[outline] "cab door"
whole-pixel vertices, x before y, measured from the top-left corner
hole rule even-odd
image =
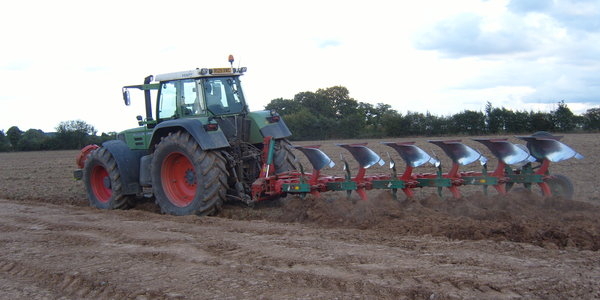
[[[199,80],[195,79],[186,79],[184,80],[170,81],[161,83],[159,99],[157,110],[158,122],[184,117],[189,117],[206,115],[206,111],[204,99]]]

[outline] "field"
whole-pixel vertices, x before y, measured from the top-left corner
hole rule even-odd
[[[0,153],[0,299],[176,299],[199,298],[235,299],[349,299],[429,299],[536,298],[553,299],[576,298],[585,299],[600,298],[600,150],[600,134],[565,135],[563,141],[584,155],[586,159],[565,161],[551,166],[551,172],[568,175],[576,187],[575,201],[558,198],[542,198],[535,189],[533,193],[518,190],[504,197],[497,196],[492,188],[488,197],[476,188],[464,189],[464,198],[437,197],[434,189],[418,190],[414,199],[394,201],[388,191],[370,191],[368,201],[350,201],[341,193],[326,193],[320,199],[291,197],[250,207],[229,203],[217,217],[206,217],[161,215],[152,201],[141,201],[132,209],[124,211],[103,211],[88,207],[83,185],[71,178],[77,151]],[[343,175],[337,143],[358,141],[326,141],[321,148],[339,163],[329,173]],[[372,139],[368,144],[386,159],[389,148]],[[413,139],[428,152],[443,153],[421,139]],[[478,144],[465,139],[466,143],[479,149],[490,158],[491,168],[495,167],[491,154]],[[367,173],[389,173],[386,167],[369,169]],[[416,172],[433,172],[432,168],[423,167]],[[300,146],[318,142],[300,142]]]

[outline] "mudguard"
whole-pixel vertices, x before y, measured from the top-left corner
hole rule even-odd
[[[247,118],[251,120],[250,143],[262,143],[263,138],[269,136],[278,139],[285,138],[291,136],[292,134],[281,116],[277,115],[273,115],[268,111],[255,111],[249,113]],[[273,116],[277,116],[276,121],[273,118]]]
[[[162,137],[167,136],[169,132],[173,132],[182,129],[188,132],[197,142],[203,150],[217,149],[222,148],[229,147],[230,145],[224,133],[219,129],[215,131],[207,132],[204,128],[203,123],[197,119],[176,119],[162,122],[155,127],[150,144],[150,148],[153,149],[155,145],[159,142]]]
[[[123,194],[128,195],[138,194],[142,191],[139,183],[140,158],[149,152],[145,150],[130,150],[126,143],[120,140],[111,140],[103,143],[102,146],[108,150],[112,155],[116,162],[121,176],[123,189]]]
[[[282,118],[279,121],[268,125],[260,129],[261,132],[264,137],[268,136],[272,136],[275,139],[288,137],[292,135],[289,129],[285,123]]]

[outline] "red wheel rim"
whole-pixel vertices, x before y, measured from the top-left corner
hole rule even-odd
[[[162,163],[161,176],[161,180],[165,191],[170,201],[175,205],[180,207],[184,207],[190,204],[193,200],[195,196],[197,187],[195,169],[188,157],[178,152],[173,152],[168,155]]]
[[[92,191],[95,196],[97,200],[103,203],[107,203],[110,199],[112,195],[111,183],[109,175],[107,171],[102,165],[97,165],[92,168],[90,182]]]

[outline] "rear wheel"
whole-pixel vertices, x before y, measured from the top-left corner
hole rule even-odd
[[[85,161],[83,172],[83,178],[90,205],[102,209],[124,209],[129,207],[134,196],[132,195],[123,195],[121,177],[115,160],[111,153],[105,148],[101,147],[91,152]]]
[[[220,209],[225,198],[227,187],[227,173],[225,160],[219,151],[203,151],[197,143],[188,133],[178,131],[163,138],[156,148],[151,166],[153,188],[156,200],[163,213],[178,215],[205,215],[216,214]]]
[[[543,180],[549,186],[550,190],[552,196],[558,196],[569,200],[573,199],[574,193],[574,187],[570,179],[563,175],[559,174],[549,175],[549,177]]]
[[[275,141],[275,144],[273,160],[275,167],[276,172],[279,173],[296,170],[295,163],[296,158],[292,151],[292,147],[290,143],[287,139],[280,139]]]

